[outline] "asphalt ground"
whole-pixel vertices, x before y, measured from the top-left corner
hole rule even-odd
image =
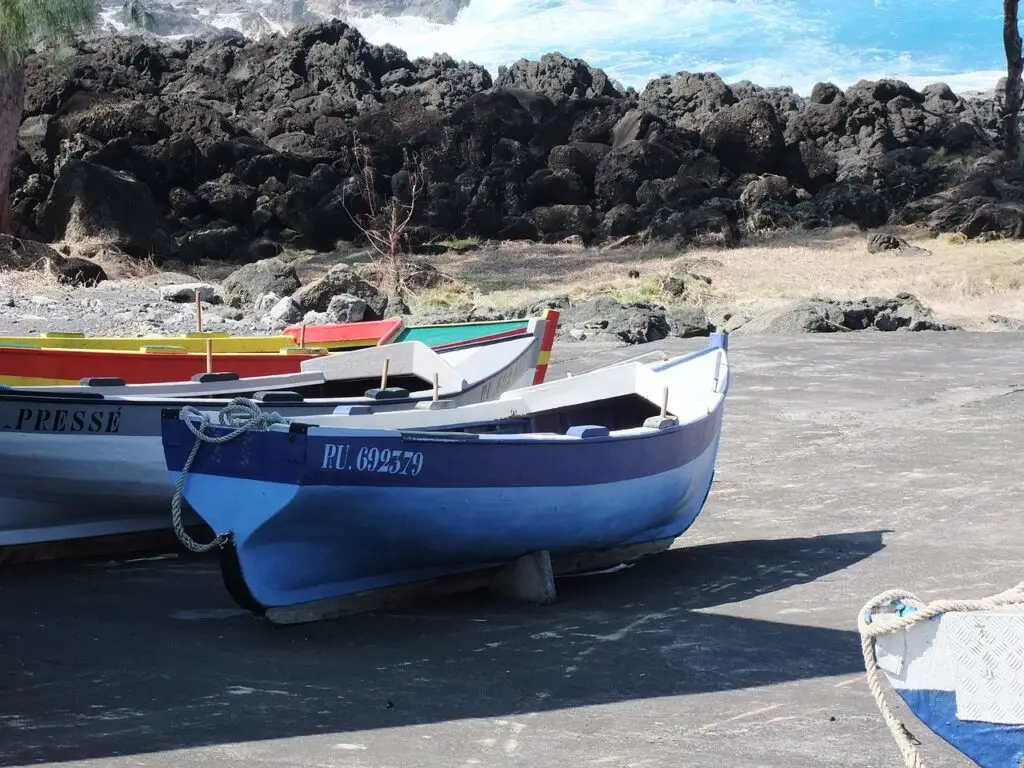
[[[872,333],[782,338],[735,337],[729,350],[733,376],[715,484],[701,518],[673,549],[616,572],[558,580],[558,603],[542,607],[506,603],[482,592],[431,601],[400,610],[279,628],[237,609],[223,588],[215,557],[172,554],[153,559],[107,558],[0,567],[0,765],[190,766],[440,768],[468,766],[873,767],[899,766],[899,754],[865,686],[855,615],[866,599],[889,587],[909,588],[923,598],[987,596],[1024,579],[1021,454],[1024,449],[1024,335],[949,333]],[[696,338],[628,348],[566,343],[556,345],[553,377],[645,351],[698,349],[705,342]],[[971,765],[913,719],[906,720],[932,768]]]

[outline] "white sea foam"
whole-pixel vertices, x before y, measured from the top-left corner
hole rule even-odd
[[[830,81],[843,88],[862,78],[898,77],[917,87],[942,80],[958,91],[991,90],[1002,73],[1001,4],[964,0],[472,0],[452,25],[435,24],[416,17],[389,18],[375,15],[353,21],[370,42],[395,44],[414,57],[442,52],[483,65],[495,76],[500,66],[553,51],[582,58],[624,84],[642,89],[651,78],[684,70],[718,72],[728,83],[747,79],[763,86],[788,85],[806,96],[817,81]],[[282,29],[278,22],[252,23],[260,8],[281,3],[277,0],[248,0],[245,14],[238,13],[239,0],[213,0],[197,13],[204,22],[257,35]],[[109,11],[103,17],[119,29],[124,28]]]
[[[832,81],[843,88],[861,78],[898,77],[919,85],[942,80],[962,89],[991,89],[1000,75],[992,68],[999,56],[959,71],[947,53],[956,43],[935,33],[930,44],[919,36],[929,30],[925,21],[888,32],[883,14],[898,13],[904,23],[912,5],[928,20],[928,6],[943,13],[943,29],[955,23],[955,6],[970,6],[965,0],[869,0],[876,30],[854,29],[863,0],[687,0],[473,0],[453,25],[441,25],[410,17],[394,19],[374,15],[355,24],[372,43],[392,42],[414,56],[443,52],[484,65],[494,75],[499,66],[552,51],[583,58],[626,85],[642,88],[651,78],[681,70],[717,72],[730,82],[746,79],[762,85],[789,85],[805,96],[817,81]],[[986,34],[993,28],[990,16],[962,17],[965,24],[984,24]],[[997,54],[1002,50],[998,33],[991,43]],[[900,33],[917,40],[900,39]]]

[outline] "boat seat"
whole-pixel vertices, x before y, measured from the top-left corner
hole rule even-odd
[[[392,387],[380,388],[379,387],[369,389],[364,392],[364,397],[375,400],[398,399],[405,399],[409,397],[410,393],[408,389],[400,387]]]
[[[352,416],[357,415],[367,415],[373,413],[373,409],[370,405],[355,404],[353,405],[344,405],[336,406],[332,412],[335,415],[348,415]]]
[[[587,439],[601,437],[606,437],[610,434],[610,430],[606,427],[598,425],[578,425],[570,427],[566,431],[566,435],[583,439]]]
[[[191,377],[191,381],[198,383],[208,383],[230,381],[239,381],[239,374],[232,372],[214,372],[212,373],[199,373],[195,374]]]
[[[276,391],[259,391],[254,393],[253,398],[256,402],[267,403],[300,402],[304,401],[304,397],[297,392],[284,390],[278,390]]]

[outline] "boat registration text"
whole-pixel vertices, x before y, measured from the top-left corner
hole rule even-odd
[[[353,452],[350,444],[327,443],[324,447],[321,468],[341,471],[372,472],[396,475],[417,476],[422,470],[425,463],[422,452],[362,446]]]

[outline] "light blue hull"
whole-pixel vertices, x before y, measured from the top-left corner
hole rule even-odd
[[[264,607],[281,607],[353,594],[505,563],[531,551],[548,550],[554,555],[599,550],[679,536],[695,522],[710,488],[718,446],[717,437],[701,455],[682,467],[641,478],[594,485],[498,488],[398,488],[382,486],[308,486],[190,473],[185,495],[216,533],[229,532],[245,584],[253,599]]]

